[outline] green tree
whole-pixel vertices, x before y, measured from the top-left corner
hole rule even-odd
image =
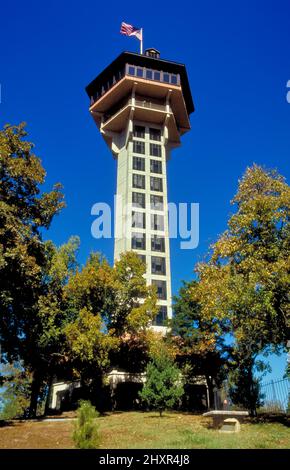
[[[186,378],[184,387],[185,393],[185,398],[192,394],[191,385],[196,383],[196,377],[204,376],[206,380],[209,392],[210,406],[213,406],[213,391],[215,386],[220,386],[227,374],[229,361],[231,357],[231,348],[225,344],[224,337],[224,326],[222,321],[213,322],[202,314],[203,312],[198,302],[192,298],[192,293],[197,287],[197,281],[183,283],[178,296],[174,296],[174,313],[171,333],[173,343],[177,346],[176,360],[183,373]]]
[[[159,411],[160,417],[162,416],[163,411],[174,406],[182,396],[184,392],[181,380],[181,375],[180,371],[169,356],[161,353],[155,356],[147,366],[146,371],[146,380],[142,389],[139,393],[141,400],[151,408]]]
[[[250,347],[252,359],[260,353],[278,352],[285,348],[289,329],[289,289],[290,285],[289,264],[290,240],[289,210],[290,206],[290,189],[283,177],[276,172],[255,165],[248,169],[239,183],[238,191],[233,201],[236,207],[236,213],[232,215],[228,223],[228,229],[213,246],[210,261],[197,266],[199,281],[197,287],[192,294],[194,299],[199,302],[204,317],[213,322],[222,321],[234,338],[236,351],[247,351],[246,360],[249,356]],[[249,373],[245,372],[244,380],[249,380]],[[245,367],[246,372],[250,369]]]
[[[27,134],[24,128],[24,123],[17,126],[6,125],[0,132],[0,282],[1,286],[0,303],[0,337],[2,352],[2,360],[9,362],[23,360],[24,367],[29,369],[33,373],[33,383],[38,372],[34,370],[34,360],[37,356],[37,343],[35,339],[39,324],[38,309],[39,298],[43,291],[43,271],[46,265],[46,247],[42,240],[42,231],[50,226],[52,219],[64,205],[63,198],[59,185],[55,185],[52,191],[46,193],[40,192],[40,185],[44,183],[45,173],[40,160],[33,152],[33,144],[25,139]]]
[[[81,380],[83,388],[87,390],[92,400],[96,400],[103,383],[104,376],[112,366],[118,366],[120,362],[120,355],[124,360],[124,350],[128,353],[127,361],[134,360],[135,353],[145,346],[145,331],[156,312],[156,295],[153,289],[146,286],[146,281],[143,276],[145,271],[143,265],[135,253],[130,252],[121,255],[120,259],[113,268],[100,254],[92,254],[83,268],[71,276],[65,290],[70,320],[65,329],[67,351],[67,355],[73,366],[77,377]]]
[[[0,419],[7,420],[15,418],[21,418],[27,416],[30,402],[32,377],[23,367],[20,363],[15,363],[13,364],[6,364],[2,366],[1,371],[0,385],[2,388],[0,395]]]
[[[98,447],[100,438],[99,433],[99,427],[97,421],[99,414],[89,401],[82,400],[77,412],[77,421],[73,435],[73,439],[77,448],[82,449],[94,449]]]

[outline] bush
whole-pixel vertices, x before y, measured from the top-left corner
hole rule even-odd
[[[100,438],[99,435],[99,426],[96,420],[98,418],[99,414],[89,401],[82,400],[84,401],[80,401],[80,405],[77,412],[77,421],[73,435],[73,439],[76,447],[80,449],[93,449],[98,447]]]
[[[168,356],[160,354],[162,355],[157,356],[147,365],[146,374],[146,381],[141,392],[138,393],[143,402],[147,404],[151,409],[158,410],[161,418],[163,410],[172,408],[177,403],[184,393],[183,386],[181,382],[181,374],[179,370]]]

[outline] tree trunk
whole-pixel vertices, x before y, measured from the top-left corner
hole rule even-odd
[[[53,381],[53,376],[51,375],[48,382],[48,393],[46,399],[45,405],[45,409],[44,414],[47,415],[49,414],[50,410],[49,404],[50,404],[51,393],[51,389]]]
[[[213,380],[208,376],[206,376],[206,379],[208,390],[209,404],[208,402],[209,409],[214,409],[215,406],[214,401],[214,389]]]
[[[40,392],[42,381],[40,374],[36,370],[33,372],[33,376],[31,390],[30,405],[28,414],[29,418],[35,418],[36,416],[38,400]]]

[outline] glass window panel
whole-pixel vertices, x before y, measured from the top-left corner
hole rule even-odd
[[[160,306],[160,308],[158,314],[157,314],[153,323],[158,326],[163,326],[168,317],[167,312],[167,307],[165,306]]]
[[[154,79],[153,78],[153,74],[152,70],[146,70],[146,78],[150,80]]]
[[[163,211],[164,206],[163,205],[163,196],[155,195],[150,195],[150,201],[151,209],[154,210],[159,211]]]
[[[145,128],[146,127],[142,126],[135,125],[134,128],[134,137],[143,138],[144,140],[145,136]]]
[[[161,252],[165,252],[165,241],[164,237],[155,235],[154,234],[151,238],[151,250],[154,251]]]
[[[145,189],[145,177],[144,175],[134,174],[132,176],[132,184],[134,188]]]
[[[141,250],[145,250],[146,248],[146,240],[145,235],[144,233],[136,232],[132,232],[131,245],[132,249]]]
[[[150,171],[153,173],[162,174],[162,162],[159,160],[150,160]]]
[[[134,170],[145,171],[145,158],[139,157],[135,157],[134,155],[133,160],[133,168]]]
[[[166,273],[165,260],[166,259],[162,257],[152,256],[151,261],[151,270],[152,274],[154,274],[165,275]]]
[[[169,83],[169,74],[167,73],[163,73],[163,81],[167,83]]]
[[[133,141],[133,151],[134,153],[145,154],[145,143],[141,141]]]
[[[150,140],[159,141],[161,140],[161,130],[159,129],[150,128],[149,130]]]
[[[150,143],[150,155],[153,156],[157,157],[161,157],[161,145],[153,143]]]
[[[159,214],[151,214],[151,229],[154,230],[158,230],[163,231],[164,229],[164,216]]]
[[[152,285],[156,286],[157,294],[158,299],[162,300],[166,300],[167,298],[167,294],[166,281],[158,280],[152,280]]]
[[[156,71],[154,71],[154,80],[160,81],[160,72]]]
[[[157,177],[150,177],[150,189],[153,191],[158,191],[162,192],[163,190],[163,186],[162,179]]]
[[[139,77],[143,77],[143,69],[141,68],[137,68],[137,76]]]
[[[132,227],[136,228],[140,228],[144,229],[145,228],[145,224],[146,214],[143,212],[132,211]]]
[[[145,195],[146,194],[142,193],[133,192],[132,195],[132,203],[133,207],[143,208],[144,210],[145,206]]]
[[[173,84],[177,84],[177,76],[173,74],[171,74],[171,83]]]
[[[131,66],[129,66],[128,71],[129,75],[133,75],[134,77],[135,73],[135,67]]]

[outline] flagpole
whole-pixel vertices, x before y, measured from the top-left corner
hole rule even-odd
[[[140,48],[140,54],[143,55],[143,28],[141,28],[141,33]]]

